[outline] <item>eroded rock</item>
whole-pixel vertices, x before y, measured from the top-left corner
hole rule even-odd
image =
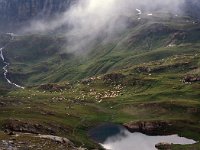
[[[132,122],[124,124],[125,127],[131,132],[140,132],[146,134],[153,135],[157,135],[165,133],[167,133],[167,129],[171,126],[173,125],[169,122],[161,121],[139,121],[137,122]]]
[[[162,142],[155,145],[155,147],[159,150],[171,150],[171,144],[167,143],[164,143]]]
[[[54,129],[40,124],[35,123],[31,123],[18,120],[8,120],[3,124],[3,128],[6,130],[18,132],[31,133],[37,134],[40,133],[50,133],[52,134],[56,132]]]
[[[188,75],[185,77],[184,77],[183,81],[184,83],[195,82],[200,81],[200,76],[196,76]]]
[[[66,86],[68,85],[61,85],[55,84],[51,83],[53,84],[50,83],[48,84],[44,84],[39,87],[39,90],[43,90],[52,92],[55,91],[59,91],[57,92],[62,91],[69,88]]]
[[[71,141],[66,138],[57,136],[49,135],[38,135],[37,137],[45,139],[49,139],[62,144],[68,144],[72,146],[73,144]]]
[[[103,78],[104,82],[114,82],[112,83],[120,81],[124,78],[126,77],[122,74],[120,73],[112,73],[110,74],[103,75],[105,76]]]

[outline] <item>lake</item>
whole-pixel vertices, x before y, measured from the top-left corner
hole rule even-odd
[[[124,126],[118,125],[107,123],[109,124],[104,124],[92,129],[89,131],[89,135],[93,140],[97,142],[101,145],[106,149],[113,150],[156,150],[155,145],[161,142],[177,144],[183,144],[181,145],[188,144],[192,144],[196,143],[196,141],[182,137],[177,136],[179,135],[158,136],[151,136],[147,135],[137,132],[132,133],[128,131]]]

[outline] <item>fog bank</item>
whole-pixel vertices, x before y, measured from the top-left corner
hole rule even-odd
[[[151,13],[151,11],[159,9],[173,13],[181,13],[181,7],[185,0],[164,0],[166,1],[160,0],[80,0],[77,3],[63,13],[50,20],[46,21],[42,20],[36,20],[32,21],[30,26],[25,28],[23,32],[31,32],[36,33],[47,32],[58,29],[64,26],[68,28],[62,28],[62,31],[66,37],[68,47],[67,45],[66,50],[71,52],[78,51],[83,51],[87,49],[93,45],[95,39],[102,37],[105,39],[108,39],[118,33],[124,30],[128,26],[126,18],[135,14],[138,14],[138,10],[141,10],[141,12],[147,12]]]

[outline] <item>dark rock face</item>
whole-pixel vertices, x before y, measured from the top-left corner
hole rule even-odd
[[[0,0],[0,30],[2,30],[6,28],[12,28],[14,25],[19,24],[21,25],[30,20],[36,18],[45,18],[45,19],[53,16],[57,14],[58,13],[62,12],[69,8],[76,0]]]
[[[169,122],[161,121],[139,121],[137,122],[132,122],[124,124],[125,127],[131,132],[139,132],[150,135],[157,135],[168,134],[168,133],[167,129],[171,126],[173,125]]]
[[[187,75],[183,80],[184,83],[195,82],[200,81],[200,76],[195,76]]]
[[[106,83],[109,82],[107,83],[111,82],[112,83],[121,81],[124,77],[125,79],[125,76],[123,74],[119,73],[110,73],[112,74],[108,74],[104,75],[103,79]]]
[[[50,84],[44,84],[39,87],[39,90],[44,90],[53,92],[54,91],[61,91],[67,89],[71,88],[70,87],[70,85],[69,84],[65,85],[52,84],[48,83]]]
[[[155,145],[156,148],[160,150],[171,150],[171,144],[167,143],[159,143]]]
[[[31,133],[37,134],[40,133],[45,133],[54,134],[56,132],[55,129],[54,127],[54,129],[46,126],[44,126],[40,124],[36,124],[25,122],[18,120],[8,120],[3,126],[4,129],[6,130],[18,132]]]

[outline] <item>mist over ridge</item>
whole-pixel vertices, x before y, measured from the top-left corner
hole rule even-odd
[[[53,19],[49,21],[40,20],[36,20],[32,21],[31,26],[24,29],[25,32],[35,32],[33,33],[42,32],[47,32],[67,25],[68,29],[62,31],[66,36],[68,43],[67,51],[79,51],[86,48],[91,44],[93,40],[99,37],[99,35],[103,36],[107,39],[113,36],[117,33],[124,30],[128,26],[127,22],[127,18],[130,16],[136,15],[137,13],[136,9],[141,9],[142,13],[150,12],[158,9],[162,9],[168,12],[175,13],[182,13],[180,8],[184,1],[182,0],[172,1],[174,0],[168,0],[164,1],[158,0],[150,1],[152,0],[145,0],[141,1],[135,0],[103,0],[99,1],[95,0],[85,0],[83,1],[81,0],[78,2],[63,13],[59,15]]]
[[[141,14],[146,16],[148,13],[150,18],[155,12],[166,12],[175,15],[183,14],[187,12],[195,16],[198,11],[199,4],[198,0],[191,0],[193,1],[185,0],[164,0],[166,1],[158,0],[110,0],[66,0],[52,1],[44,0],[40,2],[37,0],[35,0],[30,3],[26,2],[26,5],[30,7],[27,11],[24,4],[15,10],[16,14],[22,14],[18,21],[12,22],[7,25],[2,25],[4,29],[4,27],[16,24],[17,31],[16,29],[17,34],[42,34],[55,33],[58,31],[63,34],[66,38],[67,48],[66,46],[66,51],[74,52],[77,51],[86,51],[84,50],[89,49],[95,44],[95,40],[107,41],[113,37],[117,37],[118,33],[123,32],[129,25],[129,18],[135,16],[141,19],[138,15],[138,10],[140,10]],[[11,6],[10,2],[6,5],[7,2],[4,0],[0,0],[0,6]],[[22,4],[22,1],[16,0],[12,2],[17,6],[17,2]],[[198,6],[193,10],[185,7],[191,5],[191,7]],[[5,9],[2,9],[2,14]],[[11,8],[9,7],[9,12]],[[38,10],[35,8],[38,7]],[[27,17],[30,16],[30,19]],[[38,11],[36,14],[36,10]]]

